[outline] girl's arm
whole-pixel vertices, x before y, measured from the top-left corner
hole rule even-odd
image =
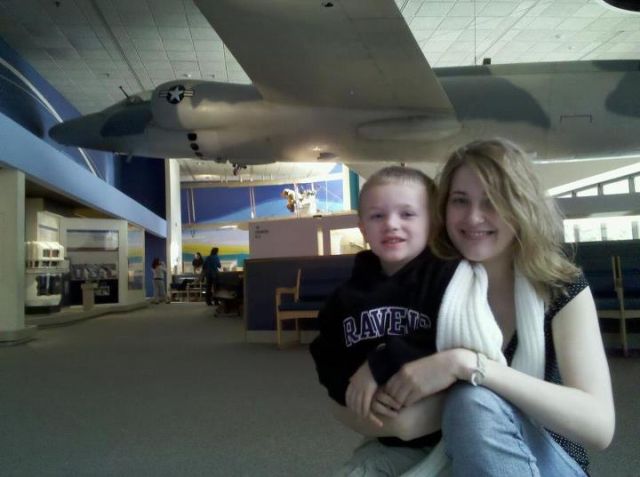
[[[421,400],[407,407],[402,408],[394,417],[376,414],[377,419],[381,421],[382,425],[378,424],[368,417],[361,417],[356,413],[348,408],[340,405],[332,400],[330,404],[331,411],[335,418],[350,429],[367,437],[397,437],[406,441],[414,439],[440,430],[441,411],[444,400],[441,393]]]
[[[595,305],[589,288],[585,288],[557,314],[552,323],[555,348],[559,367],[564,385],[559,385],[539,380],[495,362],[488,363],[486,379],[483,384],[513,403],[534,419],[546,427],[572,440],[600,450],[606,448],[612,440],[615,427],[615,415],[609,370],[600,332]]]
[[[555,317],[552,324],[556,354],[564,385],[555,384],[535,378],[494,361],[488,361],[486,365],[486,376],[482,384],[512,403],[543,426],[568,438],[593,448],[604,449],[611,443],[615,426],[615,416],[609,371],[600,333],[594,302],[590,290],[586,288],[567,304]],[[387,383],[387,392],[400,402],[408,404],[458,379],[468,380],[476,365],[476,356],[474,352],[464,349],[451,349],[406,365]]]

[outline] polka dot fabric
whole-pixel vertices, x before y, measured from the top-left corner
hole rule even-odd
[[[553,341],[552,327],[551,325],[554,318],[565,306],[583,290],[588,287],[588,283],[582,274],[575,281],[567,285],[565,289],[565,293],[557,297],[548,307],[545,316],[544,332],[545,336],[545,380],[553,383],[562,384]],[[580,445],[575,443],[552,431],[548,431],[555,441],[587,472],[589,463],[588,456],[585,449]],[[505,350],[505,356],[510,364],[517,347],[517,332]]]

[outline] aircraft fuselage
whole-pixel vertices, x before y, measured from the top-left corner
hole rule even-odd
[[[477,138],[500,136],[517,141],[541,159],[595,157],[640,151],[640,74],[637,61],[605,61],[446,68],[433,69],[455,109],[455,117],[419,109],[354,109],[321,107],[264,101],[254,86],[200,81],[174,81],[157,87],[150,101],[127,100],[100,112],[62,123],[49,131],[52,137],[63,144],[149,157],[174,158],[189,157],[248,164],[282,161],[439,161],[454,147]]]

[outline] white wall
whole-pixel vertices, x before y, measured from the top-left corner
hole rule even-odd
[[[167,230],[166,252],[168,273],[167,280],[170,284],[172,273],[182,273],[182,230],[181,207],[180,184],[180,171],[178,161],[170,158],[165,161],[165,186],[166,196],[165,203]]]
[[[349,212],[342,214],[337,214],[315,217],[287,218],[249,221],[249,240],[250,258],[262,258],[308,256],[320,255],[319,250],[319,235],[322,236],[322,255],[331,255],[330,238],[330,230],[357,227],[358,220],[356,212]]]
[[[20,171],[5,169],[0,169],[0,302],[3,306],[0,310],[0,341],[4,341],[5,336],[8,340],[14,339],[10,334],[25,329],[24,309],[25,285],[25,247],[24,243],[25,213],[24,197],[25,189],[25,175]]]

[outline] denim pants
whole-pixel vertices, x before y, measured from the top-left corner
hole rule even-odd
[[[529,476],[556,477],[584,477],[586,474],[575,460],[569,456],[547,431],[532,422],[518,409],[485,387],[459,382],[449,390],[443,413],[442,427],[446,453],[452,460],[452,476],[521,477]]]

